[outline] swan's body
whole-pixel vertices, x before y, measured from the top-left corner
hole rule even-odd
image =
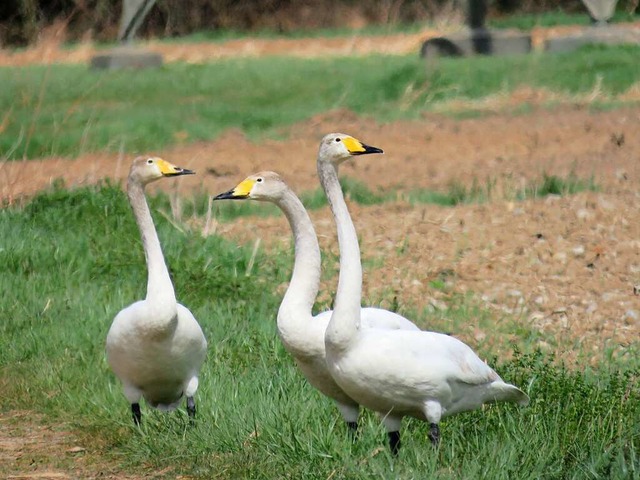
[[[134,215],[141,233],[148,269],[147,296],[122,310],[117,314],[108,333],[106,342],[107,360],[113,371],[122,382],[125,396],[130,403],[135,423],[139,424],[141,419],[139,402],[142,397],[153,407],[163,410],[172,410],[177,406],[183,396],[187,396],[187,411],[192,418],[195,414],[194,395],[198,386],[198,374],[206,354],[207,342],[197,321],[187,308],[177,303],[173,286],[164,260],[159,241],[144,194],[144,185],[162,177],[189,174],[194,172],[176,167],[161,159],[140,157],[134,160],[128,179],[127,191]]]
[[[327,368],[325,354],[325,332],[333,311],[325,311],[313,317],[312,308],[318,292],[321,272],[321,256],[316,234],[308,214],[297,196],[275,172],[262,172],[247,178],[231,191],[218,195],[215,199],[251,199],[269,201],[275,204],[283,211],[289,222],[294,235],[295,247],[295,258],[293,274],[287,291],[280,306],[277,317],[277,326],[279,335],[286,349],[293,357],[297,365],[310,384],[327,396],[335,400],[344,419],[351,428],[357,428],[359,409],[358,403],[346,394],[334,381]],[[400,315],[378,308],[362,308],[361,313],[363,327],[369,328],[419,330],[414,324]]]
[[[506,383],[464,343],[451,336],[427,331],[385,331],[361,328],[362,320],[360,309],[362,273],[358,240],[338,181],[337,166],[355,154],[382,153],[380,149],[370,147],[347,135],[341,134],[329,134],[322,139],[318,156],[318,174],[336,221],[340,250],[340,274],[333,314],[325,334],[325,345],[328,368],[336,383],[352,398],[360,404],[379,413],[382,417],[388,432],[391,449],[396,454],[400,443],[399,430],[403,416],[412,416],[431,423],[430,438],[436,444],[439,438],[438,424],[442,417],[478,408],[484,403],[496,401],[509,401],[527,405],[528,396],[515,386]]]

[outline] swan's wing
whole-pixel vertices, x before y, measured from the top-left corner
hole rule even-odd
[[[420,332],[420,346],[425,356],[432,356],[436,355],[443,359],[443,371],[450,377],[449,379],[472,385],[476,385],[490,383],[500,379],[497,373],[470,348],[467,344],[452,336],[434,332],[426,332]]]
[[[181,304],[177,304],[177,309],[179,321],[178,329],[175,341],[179,343],[179,348],[184,349],[185,354],[191,358],[194,366],[198,370],[204,361],[206,354],[207,342],[201,327],[189,309],[185,307]]]
[[[314,316],[313,319],[314,322],[321,322],[325,325],[325,329],[326,327],[330,321],[333,310],[326,310]]]
[[[420,330],[414,323],[399,314],[383,309],[371,307],[361,308],[361,321],[362,325],[368,328],[372,328],[398,330]]]
[[[140,324],[146,317],[145,301],[140,300],[124,308],[116,315],[108,332],[106,340],[107,355],[109,356],[110,351],[121,348],[136,348],[138,341]]]
[[[434,332],[424,331],[408,331],[400,330],[386,332],[380,329],[372,329],[366,333],[366,349],[388,360],[389,368],[397,370],[402,377],[414,379],[417,383],[428,372],[428,377],[436,381],[459,382],[471,385],[477,385],[491,383],[500,379],[496,372],[477,356],[471,348],[459,340],[451,336]]]
[[[386,310],[373,307],[366,307],[361,309],[361,323],[364,328],[370,328],[392,330],[420,330],[414,323],[399,314]],[[327,310],[315,316],[313,321],[323,321],[327,326],[333,312],[332,310]]]
[[[467,345],[457,339],[444,335],[450,340],[446,344],[452,363],[449,368],[447,381],[456,383],[462,387],[461,394],[471,394],[467,387],[471,387],[484,385],[487,389],[477,398],[483,402],[504,401],[514,402],[524,406],[529,403],[529,397],[517,387],[503,381],[498,374]]]
[[[474,385],[490,383],[501,380],[498,374],[467,345],[455,338],[443,334],[442,336],[449,339],[449,349],[450,355],[458,369],[456,376],[458,381],[469,384]]]

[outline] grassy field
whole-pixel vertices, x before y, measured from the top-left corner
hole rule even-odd
[[[507,94],[522,86],[548,89],[575,101],[575,97],[597,91],[593,106],[617,105],[616,97],[637,82],[637,61],[640,47],[586,48],[573,55],[533,55],[504,58],[473,58],[465,61],[443,60],[427,71],[423,62],[415,57],[375,56],[360,58],[334,58],[323,60],[283,58],[242,59],[201,65],[171,64],[159,69],[140,72],[92,72],[81,66],[0,68],[0,106],[3,113],[0,119],[0,153],[8,160],[56,155],[71,156],[100,149],[133,152],[162,148],[173,143],[215,138],[224,129],[235,127],[254,137],[277,134],[277,129],[331,109],[344,108],[384,121],[402,118],[416,118],[449,102],[478,99],[497,94]],[[458,109],[458,114],[474,113],[471,104],[466,111]]]
[[[124,194],[117,184],[73,190],[58,187],[0,210],[0,280],[4,297],[0,305],[0,411],[24,410],[41,414],[48,425],[66,425],[78,434],[94,458],[133,473],[165,472],[158,478],[306,478],[563,479],[640,478],[640,358],[637,341],[631,339],[625,356],[613,355],[594,367],[566,368],[551,355],[536,351],[539,334],[505,318],[493,328],[495,312],[482,309],[470,297],[451,295],[442,311],[430,312],[395,302],[393,296],[368,300],[394,306],[420,325],[436,331],[458,332],[470,317],[497,336],[514,338],[514,359],[494,359],[489,338],[472,345],[506,380],[521,386],[533,399],[528,409],[499,404],[444,420],[442,427],[443,440],[438,451],[429,446],[425,424],[405,419],[403,449],[396,460],[387,453],[385,432],[374,415],[364,414],[361,437],[353,444],[333,404],[306,384],[275,334],[275,314],[281,297],[274,289],[290,279],[292,251],[269,252],[238,245],[216,235],[201,235],[209,198],[203,195],[183,201],[183,220],[172,219],[168,196],[160,193],[149,200],[179,299],[199,318],[210,345],[197,396],[199,417],[190,429],[184,410],[167,415],[144,408],[145,422],[141,431],[133,427],[127,403],[105,360],[104,341],[112,319],[120,309],[145,295],[146,271],[139,235]],[[321,60],[278,58],[226,61],[208,65],[171,64],[155,71],[96,73],[79,66],[0,68],[0,156],[9,160],[55,155],[72,156],[97,149],[133,153],[151,148],[157,151],[173,143],[213,138],[226,128],[237,127],[254,137],[280,135],[279,128],[330,109],[347,108],[383,121],[417,117],[453,100],[485,98],[524,86],[547,89],[571,97],[599,90],[595,108],[617,106],[616,96],[637,83],[640,47],[588,48],[570,55],[529,56],[495,59],[442,60],[429,72],[417,57],[336,58]],[[448,191],[374,191],[348,177],[342,181],[350,201],[367,205],[403,199],[413,203],[435,203],[448,206],[491,199],[491,183],[471,186],[452,184]],[[510,200],[598,189],[597,179],[542,177]],[[276,214],[275,208],[247,203],[216,205],[217,220]],[[325,197],[317,190],[302,193],[308,209],[324,207]],[[325,254],[323,274],[335,278],[335,257]]]
[[[567,370],[548,357],[534,352],[530,332],[517,331],[519,355],[511,362],[492,361],[504,378],[525,388],[533,402],[525,410],[503,404],[448,419],[442,423],[443,445],[435,452],[427,441],[425,424],[405,420],[403,448],[397,461],[376,448],[385,444],[385,433],[373,415],[365,415],[361,438],[352,444],[334,406],[305,383],[275,335],[274,313],[280,300],[271,286],[287,281],[291,266],[291,252],[252,258],[251,248],[243,248],[215,236],[205,237],[184,223],[179,231],[157,210],[166,211],[166,197],[151,199],[156,221],[180,301],[190,307],[202,325],[211,345],[198,392],[199,416],[196,427],[188,428],[184,411],[167,415],[145,409],[146,421],[141,431],[134,429],[121,388],[104,361],[104,339],[112,318],[123,306],[144,296],[145,266],[138,234],[123,193],[116,185],[70,191],[58,189],[40,195],[22,207],[6,208],[0,214],[0,277],[6,296],[0,307],[0,361],[3,387],[2,410],[27,409],[46,415],[47,421],[74,426],[101,456],[132,471],[165,471],[168,479],[180,474],[201,478],[477,478],[507,479],[572,478],[637,478],[640,474],[640,442],[639,361],[619,360],[585,371]],[[436,330],[456,328],[471,315],[491,317],[459,297],[437,316],[422,312],[412,314],[418,323]],[[491,357],[481,342],[475,346],[481,355]],[[399,305],[400,312],[411,312],[411,306]]]

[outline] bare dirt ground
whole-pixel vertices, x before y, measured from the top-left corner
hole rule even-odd
[[[640,106],[599,113],[582,106],[569,105],[553,111],[539,109],[523,116],[497,112],[478,119],[457,120],[437,115],[427,115],[421,120],[384,124],[343,111],[330,112],[281,131],[285,140],[250,141],[237,131],[229,131],[215,141],[177,146],[157,153],[176,163],[196,170],[199,175],[174,182],[180,195],[202,190],[215,194],[229,189],[248,174],[267,169],[280,172],[297,192],[318,188],[314,160],[319,139],[330,131],[344,131],[385,150],[385,155],[361,157],[343,167],[340,173],[364,182],[371,188],[404,192],[417,188],[446,191],[452,182],[467,186],[493,184],[491,201],[448,208],[429,205],[411,206],[404,200],[373,206],[350,205],[367,264],[376,266],[365,271],[364,298],[386,304],[395,296],[401,304],[438,309],[443,307],[453,293],[471,294],[474,302],[495,312],[496,323],[513,316],[523,328],[537,331],[540,347],[571,361],[581,349],[592,362],[602,361],[610,347],[620,355],[640,336],[640,296],[634,295],[634,286],[640,283]],[[83,445],[79,435],[62,426],[54,428],[30,412],[11,412],[0,415],[0,473],[11,479],[52,478],[152,478],[125,476],[115,467],[100,460],[100,448]],[[104,177],[123,179],[131,159],[100,152],[75,159],[57,158],[0,164],[0,197],[11,203],[48,186],[55,178],[63,178],[69,186],[93,183]],[[215,224],[215,232],[250,244],[259,236],[268,252],[289,252],[290,233],[284,217],[243,218],[228,224]],[[540,179],[543,173],[564,177],[571,173],[582,179],[593,178],[600,191],[567,196],[515,201],[516,193]],[[82,54],[54,49],[39,52],[34,49],[21,53],[0,52],[0,65],[56,61],[86,61],[91,51]],[[330,212],[326,208],[311,213],[324,249],[338,252]],[[492,331],[470,320],[467,330],[455,332],[470,343],[490,342]],[[502,106],[534,101],[541,92],[521,91],[504,100]],[[223,53],[180,53],[177,45],[175,59],[201,61]],[[423,37],[398,39],[398,52],[414,51]],[[266,54],[259,41],[237,47],[236,54]],[[321,298],[328,301],[336,283],[334,277],[323,284]],[[364,43],[355,42],[341,51],[348,53]],[[432,280],[443,280],[446,289],[434,288]],[[286,52],[291,54],[291,44],[282,40]],[[395,43],[376,39],[375,45]]]
[[[330,131],[345,131],[385,150],[385,155],[361,157],[343,166],[341,174],[363,181],[374,191],[380,189],[404,192],[417,188],[446,191],[453,182],[469,187],[493,185],[491,202],[447,208],[430,205],[412,206],[403,201],[368,207],[351,205],[364,256],[381,267],[367,272],[364,296],[373,301],[396,296],[401,303],[419,308],[438,305],[444,293],[429,286],[430,281],[446,276],[447,294],[471,292],[480,303],[496,311],[496,315],[515,314],[524,327],[540,331],[547,347],[571,356],[577,343],[597,361],[607,346],[619,349],[640,336],[640,297],[634,294],[634,285],[640,284],[639,178],[640,174],[640,107],[601,112],[569,107],[553,111],[539,110],[527,115],[495,114],[476,119],[458,120],[430,114],[421,120],[383,124],[342,111],[327,113],[283,131],[287,140],[266,140],[256,144],[234,130],[211,142],[178,146],[159,153],[176,163],[195,169],[200,175],[173,182],[181,194],[203,190],[213,194],[229,189],[248,174],[267,169],[281,173],[298,193],[317,188],[314,159],[319,139]],[[71,186],[97,182],[102,177],[125,178],[129,160],[100,152],[75,159],[54,158],[37,161],[4,163],[0,172],[0,193],[4,199],[15,199],[45,187],[58,177]],[[249,243],[260,235],[267,246],[282,248],[291,241],[284,217],[263,219],[247,218],[216,226],[218,232]],[[517,193],[541,180],[544,173],[565,178],[571,174],[586,181],[592,178],[599,190],[570,196],[516,201]],[[336,250],[334,230],[327,208],[312,213],[325,248]],[[475,336],[490,335],[470,325]],[[325,295],[334,290],[331,283],[324,288]]]
[[[416,188],[443,190],[453,181],[469,187],[476,181],[482,186],[494,181],[493,200],[485,204],[463,205],[453,208],[428,205],[412,206],[403,201],[375,206],[350,205],[361,240],[363,256],[379,267],[365,272],[365,297],[374,302],[396,298],[403,304],[424,307],[442,308],[442,300],[452,293],[473,293],[479,303],[495,311],[495,316],[515,315],[524,328],[540,331],[540,345],[571,361],[579,346],[594,362],[602,359],[603,350],[610,347],[623,352],[627,343],[638,339],[640,332],[640,297],[634,295],[634,285],[640,282],[640,241],[638,184],[640,143],[633,133],[640,125],[640,108],[590,114],[584,110],[539,111],[525,116],[500,115],[463,121],[432,117],[420,121],[378,125],[369,120],[352,118],[338,111],[294,128],[291,140],[258,145],[244,144],[234,135],[220,140],[222,145],[211,149],[216,170],[228,173],[229,179],[205,178],[204,189],[214,193],[230,188],[247,173],[267,168],[283,173],[297,191],[316,188],[314,157],[317,139],[331,130],[344,130],[386,150],[385,156],[361,157],[343,167],[340,173],[363,181],[372,189],[396,189],[401,192]],[[571,173],[582,179],[593,178],[600,191],[522,201],[515,201],[515,192],[541,179],[544,173],[565,177]],[[289,245],[289,230],[284,218],[244,219],[218,226],[218,232],[249,243],[259,236],[268,244]],[[337,253],[334,228],[328,208],[312,213],[323,247]],[[491,335],[470,321],[468,331],[459,333],[474,343]],[[328,301],[336,283],[333,277],[323,287],[323,299]],[[431,288],[428,282],[445,279],[447,293]],[[243,145],[238,154],[227,145]],[[222,159],[229,155],[233,160],[227,164]]]
[[[46,419],[29,411],[14,411],[0,414],[0,478],[8,480],[88,480],[92,479],[117,480],[121,479],[126,480],[164,478],[168,471],[158,471],[147,474],[131,476],[127,473],[115,462],[108,462],[104,455],[104,446],[96,445],[96,438],[85,444],[79,432],[75,432],[64,424],[54,424]]]

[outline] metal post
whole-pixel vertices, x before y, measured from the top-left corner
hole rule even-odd
[[[129,42],[132,40],[139,29],[144,19],[154,4],[156,0],[123,0],[123,7],[121,19],[118,36],[118,40],[122,42]]]
[[[599,26],[606,25],[615,12],[615,8],[618,0],[582,0],[588,11],[590,16],[594,22],[594,26]]]

